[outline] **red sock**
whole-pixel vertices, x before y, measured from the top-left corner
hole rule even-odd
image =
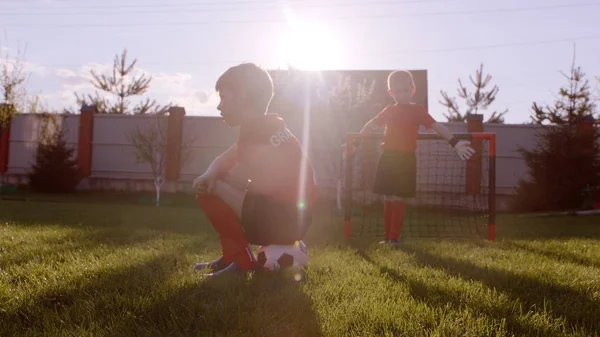
[[[389,239],[394,240],[398,240],[400,237],[401,231],[405,217],[406,205],[404,201],[392,201],[392,208],[393,210],[391,220],[391,225]]]
[[[384,203],[383,211],[384,217],[384,227],[385,239],[389,239],[390,237],[390,232],[392,219],[393,209],[391,201],[385,200]]]
[[[206,196],[196,196],[197,203],[204,212],[211,223],[220,236],[224,262],[228,263],[235,262],[243,269],[249,269],[255,266],[256,260],[246,238],[236,214],[232,209],[219,198],[215,196],[210,195]]]

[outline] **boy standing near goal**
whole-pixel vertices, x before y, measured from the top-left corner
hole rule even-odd
[[[254,64],[246,63],[230,68],[217,79],[215,90],[220,94],[220,103],[217,108],[221,112],[224,122],[231,127],[240,126],[238,141],[213,161],[205,173],[194,180],[193,187],[197,192],[196,200],[219,235],[222,248],[222,256],[213,261],[195,265],[195,270],[212,269],[212,276],[255,269],[256,261],[250,245],[291,245],[302,239],[311,221],[311,208],[317,198],[317,188],[314,182],[312,165],[297,139],[286,126],[282,118],[267,111],[273,96],[273,84],[270,75],[264,70]]]
[[[410,103],[416,90],[412,74],[407,71],[394,71],[388,77],[388,93],[395,101],[395,105],[388,105],[376,116],[365,124],[360,134],[372,133],[376,128],[385,127],[382,145],[383,152],[378,163],[374,183],[373,192],[384,196],[384,228],[385,240],[381,243],[389,243],[395,246],[398,244],[406,212],[406,204],[405,199],[416,197],[416,187],[417,171],[416,154],[418,130],[421,125],[428,129],[433,129],[452,146],[462,160],[468,160],[475,152],[468,142],[460,141],[444,126],[438,123],[429,115],[424,106]],[[354,144],[349,144],[351,153],[354,153],[359,141]]]

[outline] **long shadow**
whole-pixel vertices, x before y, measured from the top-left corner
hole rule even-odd
[[[600,216],[596,215],[582,216],[570,216],[566,215],[546,217],[519,217],[516,215],[506,214],[501,216],[497,220],[496,237],[502,239],[554,239],[577,238],[585,239],[590,238],[600,238]]]
[[[211,229],[202,211],[198,208],[154,207],[150,206],[107,204],[77,204],[57,202],[52,204],[35,202],[2,201],[0,205],[0,220],[22,226],[41,225],[59,225],[67,227],[87,227],[141,229],[150,229],[159,232],[166,232],[180,234],[191,234]]]
[[[491,288],[495,288],[507,294],[515,299],[519,299],[532,308],[546,308],[550,303],[551,307],[551,314],[556,317],[565,318],[568,328],[579,329],[584,329],[591,335],[600,332],[600,321],[596,318],[600,317],[600,301],[592,300],[588,295],[560,285],[550,283],[541,278],[539,279],[509,271],[499,270],[492,267],[484,268],[469,262],[457,260],[453,258],[437,256],[415,247],[402,247],[403,251],[414,256],[421,265],[440,269],[450,275],[468,280],[481,282]]]
[[[15,308],[6,310],[0,310],[0,324],[4,331],[0,331],[0,335],[13,336],[25,334],[32,335],[43,335],[65,329],[65,322],[68,322],[68,328],[85,330],[89,331],[110,326],[115,318],[116,313],[127,313],[135,310],[139,300],[158,292],[162,282],[169,278],[176,270],[179,264],[178,253],[161,255],[139,264],[126,266],[120,268],[100,270],[91,275],[83,276],[44,291]]]
[[[251,278],[235,278],[205,279],[199,275],[196,282],[178,282],[174,274],[189,274],[191,266],[180,257],[193,248],[188,244],[140,263],[116,268],[102,268],[57,285],[23,301],[20,305],[0,310],[0,336],[30,335],[34,336],[54,333],[60,331],[64,333],[119,336],[153,336],[182,335],[213,336],[217,335],[264,336],[321,336],[322,334],[311,300],[302,290],[302,285],[275,273],[254,273]]]
[[[130,331],[132,335],[143,334],[147,336],[181,335],[190,336],[313,336],[318,337],[323,335],[317,316],[313,309],[313,301],[301,290],[301,285],[288,278],[275,273],[262,272],[254,274],[249,278],[235,276],[218,279],[205,279],[199,276],[198,283],[185,285],[169,292],[167,296],[154,302],[134,318],[122,322],[114,331]],[[154,322],[149,328],[147,322]]]
[[[110,249],[116,249],[144,244],[163,237],[162,233],[156,233],[145,231],[133,231],[124,229],[110,228],[97,228],[93,230],[84,230],[67,235],[59,238],[51,238],[47,239],[41,244],[37,244],[30,247],[26,247],[26,250],[20,249],[16,255],[9,252],[0,257],[0,268],[7,269],[11,267],[24,265],[31,262],[44,263],[60,260],[62,256],[69,255],[81,254],[100,247]],[[207,237],[203,235],[194,235],[192,242],[193,247],[204,247],[210,244]]]
[[[563,335],[559,333],[545,330],[532,324],[527,324],[518,318],[512,308],[494,306],[482,301],[474,301],[455,293],[450,292],[437,286],[420,281],[420,280],[402,275],[395,270],[380,264],[375,261],[363,250],[357,250],[357,254],[366,261],[378,268],[381,274],[384,275],[394,281],[402,283],[408,286],[412,297],[417,300],[425,303],[432,308],[443,309],[449,304],[454,308],[461,309],[466,307],[471,308],[473,312],[483,314],[498,322],[504,321],[506,325],[506,329],[510,332],[517,335],[525,335],[546,336],[550,337]]]
[[[42,244],[32,247],[28,247],[23,254],[0,259],[0,267],[7,267],[11,265],[21,265],[32,260],[42,261],[47,258],[54,258],[62,254],[92,248],[98,245],[110,247],[119,247],[139,244],[161,238],[166,234],[186,234],[217,237],[201,210],[188,210],[184,212],[177,210],[138,206],[132,207],[127,207],[116,205],[101,205],[85,204],[76,207],[71,204],[59,203],[48,206],[48,204],[2,201],[0,208],[0,220],[15,226],[28,228],[51,226],[75,230],[67,235],[56,239],[49,239]]]
[[[508,249],[518,249],[550,258],[555,260],[560,261],[568,262],[580,265],[584,267],[600,268],[600,261],[594,261],[581,256],[577,255],[565,250],[559,252],[551,251],[514,242],[504,242],[503,245]]]

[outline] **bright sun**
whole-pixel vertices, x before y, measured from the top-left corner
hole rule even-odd
[[[285,66],[289,64],[295,67],[305,70],[323,70],[335,68],[339,64],[341,59],[339,44],[332,31],[324,23],[310,22],[301,22],[287,15],[288,19],[287,29],[282,33],[282,40],[280,44],[279,57],[280,63]]]

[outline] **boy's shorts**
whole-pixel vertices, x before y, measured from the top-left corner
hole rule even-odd
[[[300,209],[294,204],[290,203],[281,203],[274,200],[258,194],[254,194],[249,191],[246,195],[242,206],[241,225],[250,244],[259,245],[290,245],[302,239],[311,223],[312,219],[312,210],[308,208]]]
[[[417,165],[415,152],[399,152],[385,149],[379,159],[375,177],[373,192],[380,195],[395,196],[402,198],[411,198],[416,196]]]

